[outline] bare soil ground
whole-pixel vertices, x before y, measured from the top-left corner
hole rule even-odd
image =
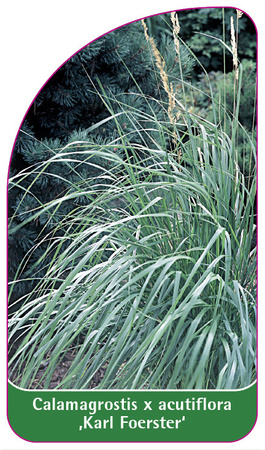
[[[62,360],[58,363],[54,371],[53,375],[49,384],[48,389],[56,389],[67,375],[68,370],[72,363],[75,357],[75,351],[69,350],[64,356]],[[46,359],[40,367],[35,376],[34,380],[33,380],[29,389],[44,389],[46,377],[45,372],[49,363],[49,354]],[[97,371],[87,387],[87,389],[92,389],[96,388],[104,376],[107,366],[104,366]],[[13,384],[19,386],[22,378],[17,376],[15,371],[13,371],[11,366],[9,375],[9,379]]]

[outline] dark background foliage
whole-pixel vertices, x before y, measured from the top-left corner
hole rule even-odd
[[[237,10],[230,8],[205,8],[197,9],[179,10],[178,15],[181,28],[180,31],[180,37],[190,48],[208,72],[215,71],[223,71],[223,49],[218,42],[213,40],[210,36],[221,39],[230,45],[231,34],[230,17],[234,17],[234,22],[237,28],[240,41],[238,52],[238,56],[240,60],[245,59],[256,61],[256,31],[255,26],[248,16],[244,14],[237,22]],[[146,20],[153,35],[161,37],[165,34],[171,34],[170,21],[170,14],[165,14],[151,17]],[[232,61],[229,53],[226,49],[226,69],[228,72],[232,70]],[[193,75],[202,73],[200,67],[196,64]]]

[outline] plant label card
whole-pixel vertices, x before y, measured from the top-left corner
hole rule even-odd
[[[8,418],[13,431],[24,440],[35,442],[232,442],[243,438],[253,429],[257,417],[256,328],[257,284],[256,133],[256,27],[246,12],[232,8],[211,7],[171,11],[135,20],[99,37],[71,56],[49,79],[34,99],[23,120],[16,139],[10,163],[8,201],[9,350]]]

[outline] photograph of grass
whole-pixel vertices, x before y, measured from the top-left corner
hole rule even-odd
[[[256,34],[254,25],[246,14],[231,8],[204,8],[166,13],[128,24],[101,37],[70,58],[53,76],[36,97],[23,122],[14,147],[9,176],[9,380],[18,387],[29,389],[238,389],[250,385],[256,378],[256,65]]]

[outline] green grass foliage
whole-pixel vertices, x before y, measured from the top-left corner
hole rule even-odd
[[[16,224],[10,229],[12,234],[33,221],[42,221],[45,229],[48,218],[56,224],[55,231],[43,233],[46,250],[27,275],[27,279],[36,279],[36,288],[20,302],[19,308],[10,315],[9,326],[10,352],[10,370],[15,383],[24,388],[31,388],[39,369],[46,362],[42,378],[47,389],[55,369],[68,351],[73,349],[74,359],[58,388],[88,389],[92,379],[101,368],[105,372],[96,389],[235,389],[247,386],[255,380],[256,336],[256,248],[253,244],[255,235],[255,164],[252,164],[252,182],[247,183],[239,165],[236,142],[239,105],[231,119],[228,136],[218,120],[208,121],[179,102],[175,93],[175,104],[178,115],[175,124],[168,117],[167,105],[157,102],[164,113],[164,120],[158,119],[151,105],[148,113],[120,104],[130,123],[130,136],[120,127],[118,117],[113,111],[113,97],[109,98],[103,88],[99,94],[109,109],[109,120],[116,124],[118,136],[114,141],[96,146],[87,139],[75,141],[53,152],[50,158],[40,162],[10,179],[10,188],[21,188],[23,179],[29,179],[25,196],[40,177],[49,176],[49,166],[66,164],[72,172],[77,164],[102,166],[99,177],[67,179],[68,187],[63,194],[44,205],[35,206],[26,212],[22,222]],[[77,206],[62,218],[59,213],[61,204],[70,200]],[[249,153],[255,163],[255,146],[247,132],[243,129]],[[14,284],[19,283],[25,261],[21,261]],[[45,268],[46,275],[38,280],[38,267]],[[242,74],[239,69],[238,102]],[[192,88],[182,81],[182,90]],[[26,257],[35,250],[33,245]],[[44,263],[48,254],[50,263]]]

